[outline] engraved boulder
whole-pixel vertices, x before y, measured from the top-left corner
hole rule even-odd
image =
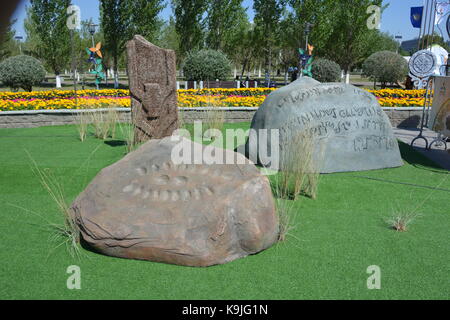
[[[170,137],[160,140],[151,140],[116,163],[102,170],[72,204],[71,213],[80,230],[83,240],[98,252],[115,257],[146,260],[189,266],[209,266],[224,263],[259,252],[270,247],[277,241],[279,228],[274,202],[268,179],[251,163],[240,154],[213,147],[206,147],[183,138],[176,142]],[[180,146],[185,150],[192,150],[192,162],[202,164],[185,164],[173,158]],[[236,159],[235,164],[217,164],[217,154]]]
[[[307,77],[302,77],[296,81],[271,93],[266,99],[254,116],[251,126],[257,136],[262,128],[268,132],[277,129],[279,138],[276,146],[272,146],[272,139],[253,139],[258,143],[253,143],[249,140],[245,146],[247,155],[258,155],[263,142],[266,150],[279,152],[279,163],[283,163],[287,150],[292,150],[290,143],[299,132],[308,132],[303,137],[312,137],[314,142],[313,157],[320,162],[320,173],[346,172],[359,171],[398,167],[403,165],[397,141],[395,137],[388,117],[379,104],[375,96],[366,91],[351,85],[338,83],[321,83]],[[303,151],[300,143],[298,154]],[[253,161],[261,161],[250,156]]]

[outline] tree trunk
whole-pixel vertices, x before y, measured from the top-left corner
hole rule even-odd
[[[243,79],[245,71],[246,65],[247,67],[248,59],[245,59],[242,67],[241,76],[241,80]]]
[[[118,87],[118,58],[116,54],[114,57],[114,88],[117,89]]]

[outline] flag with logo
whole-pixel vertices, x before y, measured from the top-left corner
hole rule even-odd
[[[411,7],[411,18],[410,16],[411,22],[414,28],[421,28],[423,13],[423,11],[424,7],[422,6],[420,7]]]

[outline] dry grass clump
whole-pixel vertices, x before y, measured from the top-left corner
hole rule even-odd
[[[399,232],[404,232],[408,231],[409,226],[418,218],[423,215],[417,213],[420,208],[432,197],[435,191],[431,191],[415,208],[410,209],[400,208],[393,209],[393,213],[391,217],[386,218],[385,221],[390,228]],[[434,188],[439,189],[447,180],[450,175],[449,173],[445,173],[445,175],[441,182]]]
[[[114,139],[116,135],[116,126],[119,121],[119,115],[116,109],[112,107],[105,111],[101,110],[102,111],[96,111],[91,113],[91,119],[92,125],[94,129],[94,137],[104,140],[110,137]]]
[[[137,145],[135,141],[135,127],[133,123],[127,123],[123,122],[125,123],[119,123],[119,129],[120,133],[124,140],[126,147],[126,152],[129,153],[133,151],[136,147]]]
[[[301,195],[305,195],[315,199],[317,198],[320,173],[323,160],[324,146],[323,142],[314,137],[310,130],[304,130],[295,134],[288,142],[282,155],[276,191],[279,197],[285,199],[297,200]]]
[[[301,194],[307,196],[313,199],[317,198],[320,174],[323,158],[324,148],[324,144],[313,135],[310,130],[304,130],[295,134],[288,142],[284,150],[280,165],[280,171],[272,178],[273,182],[272,186],[274,194],[277,198],[276,203],[280,224],[279,241],[284,241],[291,230],[295,227],[293,224],[296,212],[295,207],[295,201],[300,199]]]
[[[225,112],[219,106],[215,104],[216,100],[208,91],[207,94],[205,115],[205,119],[203,123],[203,127],[204,131],[211,129],[222,131],[225,121]],[[211,138],[210,136],[206,138]]]
[[[88,132],[89,124],[91,119],[91,115],[89,113],[85,112],[81,112],[75,115],[75,117],[76,127],[78,131],[79,135],[80,142],[84,142],[87,136]]]
[[[70,206],[66,200],[63,185],[47,170],[41,170],[28,152],[27,152],[32,162],[32,171],[39,179],[44,189],[46,190],[57,207],[63,218],[63,222],[59,224],[51,223],[46,219],[47,225],[51,232],[51,240],[57,243],[55,249],[63,245],[65,245],[68,251],[72,257],[80,257],[81,253],[80,242],[80,231],[70,212]]]
[[[208,108],[205,112],[205,120],[203,128],[204,127],[205,131],[209,129],[215,129],[220,131],[223,129],[225,120],[225,113],[220,107],[216,106],[208,106]]]
[[[391,217],[387,219],[386,218],[386,223],[393,229],[399,232],[405,232],[408,230],[408,226],[419,216],[418,214],[410,213],[404,213],[398,212]]]

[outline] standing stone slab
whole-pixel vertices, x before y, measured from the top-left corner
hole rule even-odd
[[[308,130],[317,139],[316,158],[321,149],[324,153],[321,168],[322,173],[357,171],[396,167],[403,165],[397,142],[388,117],[380,106],[375,96],[363,90],[351,85],[338,83],[321,83],[310,78],[303,77],[287,86],[279,89],[270,94],[253,117],[251,128],[256,130],[263,129],[279,129],[279,137],[280,163],[283,163],[283,150],[287,150],[288,143],[296,133]],[[256,143],[247,143],[246,148],[248,154],[256,154],[259,147]],[[270,138],[266,147],[271,151]]]
[[[127,44],[128,68],[131,100],[132,104],[132,117],[135,128],[135,139],[137,143],[143,142],[152,139],[158,139],[169,136],[178,128],[178,117],[176,83],[176,59],[174,51],[160,48],[150,43],[141,36],[137,35],[131,40]]]
[[[232,154],[243,164],[175,164],[171,159],[172,150],[180,144],[169,137],[161,140],[151,140],[116,163],[102,170],[83,192],[76,199],[71,208],[72,216],[79,227],[83,239],[94,248],[104,254],[117,257],[146,260],[189,266],[207,266],[225,263],[266,249],[277,241],[279,227],[273,198],[268,179],[260,173],[258,169],[241,155],[229,150],[225,151],[214,147],[208,150],[215,154],[222,150],[225,158]],[[181,144],[203,153],[206,147],[183,138]],[[207,155],[202,163],[210,163],[211,157]]]

